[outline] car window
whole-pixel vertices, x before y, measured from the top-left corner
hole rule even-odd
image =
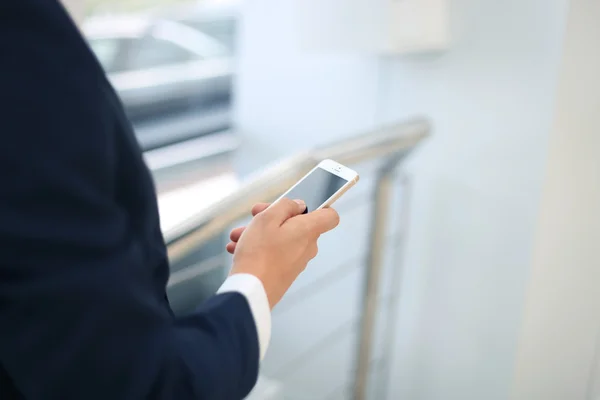
[[[153,31],[153,36],[160,39],[169,40],[179,45],[187,50],[203,59],[217,58],[231,55],[226,46],[214,38],[201,31],[181,22],[164,20],[157,23]]]
[[[140,69],[156,67],[185,62],[197,57],[187,50],[170,41],[150,36],[147,36],[137,41],[130,54],[129,69]]]
[[[200,20],[188,19],[181,22],[215,39],[227,47],[229,52],[235,52],[236,21],[232,19],[214,20]]]
[[[214,21],[207,21],[201,22],[196,25],[199,30],[215,38],[228,47],[231,51],[235,50],[235,28],[236,28],[234,20],[218,20]]]
[[[100,39],[91,39],[89,42],[91,48],[100,62],[106,73],[116,72],[117,66],[117,59],[121,42],[119,39],[113,38],[104,38]]]

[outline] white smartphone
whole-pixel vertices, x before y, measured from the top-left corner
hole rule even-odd
[[[359,176],[355,171],[347,167],[332,160],[324,160],[306,175],[278,199],[287,198],[294,200],[298,199],[305,201],[307,207],[305,213],[328,207],[330,206],[347,191],[358,182]]]

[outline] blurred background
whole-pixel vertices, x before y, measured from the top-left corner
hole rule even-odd
[[[322,239],[318,256],[274,312],[272,341],[252,399],[409,399],[413,400],[600,399],[600,295],[596,287],[600,277],[600,164],[597,156],[600,145],[600,77],[600,4],[586,0],[201,0],[74,0],[84,34],[122,100],[156,181],[163,230],[173,264],[168,294],[177,313],[186,313],[215,291],[226,276],[231,257],[223,253],[229,229],[247,222],[247,212],[254,201],[274,199],[323,157],[333,157],[361,173],[361,183],[336,204],[343,220],[339,229]]]

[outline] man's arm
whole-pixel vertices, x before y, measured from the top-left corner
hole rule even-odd
[[[246,299],[238,294],[224,294],[213,298],[194,314],[180,319],[173,319],[158,293],[165,289],[154,287],[154,275],[163,265],[152,265],[150,252],[163,250],[149,248],[154,242],[145,240],[128,220],[129,216],[109,198],[96,193],[97,187],[84,171],[94,167],[83,160],[99,161],[90,153],[75,157],[77,146],[68,152],[73,156],[53,156],[54,148],[48,144],[44,149],[26,139],[13,139],[10,146],[0,149],[0,165],[4,171],[0,201],[0,327],[0,362],[19,391],[28,399],[143,399],[239,399],[249,392],[256,379],[259,353],[254,321]],[[4,113],[2,119],[17,123]]]
[[[2,136],[0,152],[0,369],[26,399],[238,399],[244,397],[255,383],[258,367],[259,347],[252,313],[244,296],[231,292],[212,298],[193,315],[174,320],[162,296],[168,270],[156,218],[144,219],[144,215],[154,216],[152,193],[133,189],[150,185],[149,177],[134,170],[141,165],[141,154],[126,154],[125,138],[116,129],[115,108],[119,104],[106,102],[107,83],[78,33],[53,1],[8,0],[0,5],[0,132]]]
[[[6,0],[0,3],[0,133],[3,139],[0,150],[0,384],[10,382],[26,399],[127,399],[241,399],[250,391],[257,378],[259,352],[265,351],[263,316],[277,303],[316,252],[318,236],[338,225],[338,215],[331,209],[299,215],[305,208],[285,198],[254,219],[237,243],[231,279],[226,282],[220,295],[213,297],[196,312],[184,318],[173,318],[164,296],[168,268],[150,180],[132,134],[116,128],[123,124],[120,104],[105,100],[112,95],[97,63],[74,26],[54,1],[30,0]]]

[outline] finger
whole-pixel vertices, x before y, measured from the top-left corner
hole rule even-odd
[[[323,209],[317,210],[302,216],[303,220],[304,218],[310,230],[317,235],[320,235],[329,231],[333,229],[339,225],[340,219],[339,214],[334,209],[330,208],[325,208]]]
[[[311,260],[315,258],[318,254],[318,246],[316,242],[316,240],[313,245],[309,247],[308,251],[310,252],[308,254]]]
[[[230,240],[233,242],[237,242],[240,238],[243,232],[246,228],[247,227],[240,227],[233,229],[230,234]]]
[[[226,249],[230,254],[234,254],[235,250],[235,249],[237,245],[235,242],[230,242],[226,245]]]
[[[303,213],[304,210],[306,210],[306,204],[301,200],[293,200],[286,198],[282,198],[275,203],[261,214],[275,223],[281,225],[288,219]]]
[[[254,205],[251,212],[252,212],[252,216],[255,216],[267,209],[270,205],[270,203],[258,203]]]

